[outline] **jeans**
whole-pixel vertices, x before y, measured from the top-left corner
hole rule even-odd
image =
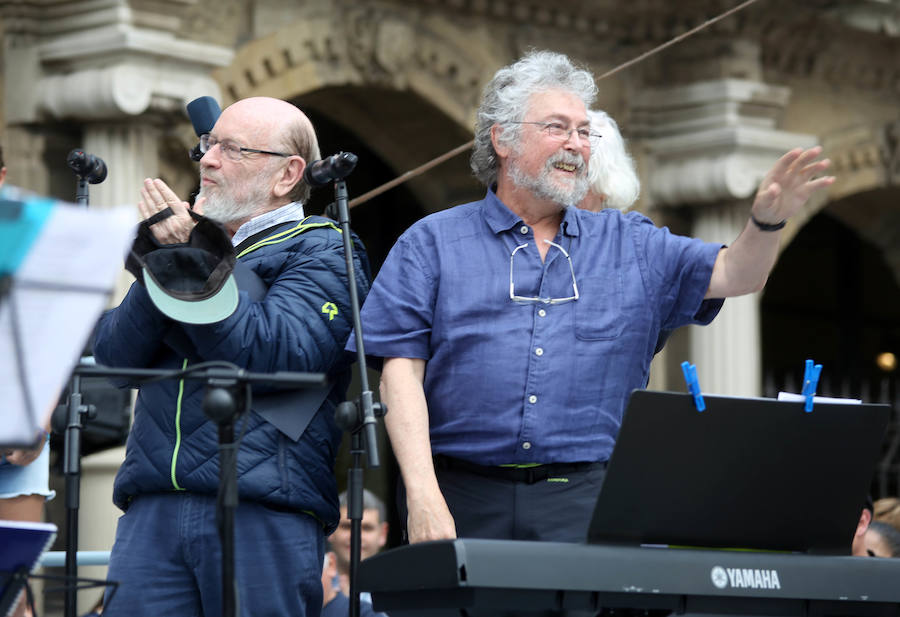
[[[108,572],[108,581],[119,581],[119,586],[103,612],[105,617],[156,617],[163,615],[218,617],[222,616],[221,548],[216,525],[216,496],[173,492],[137,496],[119,520]],[[320,522],[307,514],[277,511],[258,503],[240,503],[235,514],[235,572],[238,612],[241,617],[266,616],[319,617],[323,599],[321,578],[324,536]]]

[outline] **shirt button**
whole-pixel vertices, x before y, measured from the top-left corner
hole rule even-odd
[[[538,356],[542,356],[544,352],[544,351],[542,348],[538,347],[537,349],[536,347],[535,354]]]
[[[546,315],[546,311],[545,309],[541,309],[538,311],[538,315],[541,317],[545,317]]]
[[[526,450],[530,449],[531,447],[531,443],[529,442],[525,442],[522,444],[522,448]]]
[[[537,397],[534,395],[530,395],[528,399],[530,403],[534,404],[535,403],[537,402]]]
[[[524,235],[528,233],[529,229],[527,226],[524,225],[520,227],[520,233]]]

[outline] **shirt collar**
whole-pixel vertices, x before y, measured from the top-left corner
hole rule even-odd
[[[580,210],[575,206],[567,206],[563,212],[563,219],[561,224],[561,228],[563,235],[578,237],[580,228],[578,214]]]
[[[271,210],[252,218],[240,226],[232,238],[232,243],[235,247],[244,240],[258,232],[283,222],[300,220],[304,218],[303,202],[295,201],[278,208]]]
[[[489,187],[484,202],[483,213],[485,220],[492,231],[496,234],[506,231],[513,228],[522,222],[521,218],[510,210],[496,195],[492,187]]]
[[[488,225],[495,234],[512,229],[522,223],[522,219],[507,207],[496,195],[492,187],[490,187],[484,200],[483,215]],[[577,210],[574,206],[567,206],[563,211],[563,219],[561,225],[561,229],[564,235],[573,236],[579,236],[579,228]]]

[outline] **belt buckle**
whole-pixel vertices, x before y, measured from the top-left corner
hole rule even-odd
[[[537,466],[535,467],[530,467],[526,469],[527,473],[526,482],[529,484],[534,484],[538,482],[547,478],[548,474],[546,466]]]

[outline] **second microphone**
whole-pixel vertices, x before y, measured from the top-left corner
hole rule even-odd
[[[323,159],[315,161],[307,165],[303,175],[304,180],[311,186],[323,186],[335,181],[344,179],[351,173],[357,164],[358,158],[355,154],[348,152],[340,152]]]

